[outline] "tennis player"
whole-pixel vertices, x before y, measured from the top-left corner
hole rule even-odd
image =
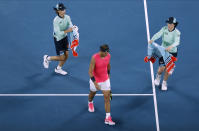
[[[105,106],[106,117],[105,120],[105,124],[111,125],[115,125],[115,122],[112,121],[110,110],[110,93],[111,89],[110,80],[110,60],[111,56],[109,53],[109,46],[105,44],[100,46],[100,51],[92,56],[89,69],[90,83],[90,93],[88,99],[88,111],[90,112],[94,112],[94,108],[93,99],[97,91],[101,90],[104,96]]]

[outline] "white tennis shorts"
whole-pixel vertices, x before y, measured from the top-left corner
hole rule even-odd
[[[110,79],[107,80],[103,82],[98,83],[100,89],[103,90],[111,90]],[[89,84],[90,82],[90,91],[96,92],[97,90],[92,80],[90,78]]]

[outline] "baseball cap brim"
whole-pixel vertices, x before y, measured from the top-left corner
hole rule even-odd
[[[172,21],[166,20],[166,23],[170,24],[174,24],[173,23]]]
[[[62,10],[62,11],[66,9],[65,5],[64,7],[59,8],[58,10]]]

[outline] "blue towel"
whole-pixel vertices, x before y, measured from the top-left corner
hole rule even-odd
[[[175,62],[177,59],[171,54],[165,50],[165,48],[155,43],[151,43],[153,44],[148,44],[148,56],[144,58],[145,62],[151,61],[153,63],[155,62],[156,58],[160,58],[163,57],[164,62],[165,63],[159,66],[164,66],[166,67],[166,71],[170,74],[172,74],[172,73],[174,70],[175,66]]]
[[[152,57],[156,59],[157,58],[163,57],[163,58],[165,65],[161,65],[163,66],[167,65],[171,60],[172,55],[168,52],[166,51],[164,47],[161,46],[156,43],[151,43],[153,44],[148,44],[148,58],[150,59]]]

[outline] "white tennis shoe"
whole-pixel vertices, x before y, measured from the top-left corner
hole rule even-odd
[[[64,70],[55,68],[55,72],[62,75],[66,75],[69,74],[65,71]]]
[[[168,82],[164,81],[162,83],[162,88],[161,89],[162,91],[166,91],[167,89],[167,83]]]
[[[43,64],[44,68],[49,68],[49,61],[47,59],[48,55],[44,55],[43,58]]]
[[[161,75],[156,74],[156,79],[154,80],[154,84],[157,86],[159,86],[161,77]]]

